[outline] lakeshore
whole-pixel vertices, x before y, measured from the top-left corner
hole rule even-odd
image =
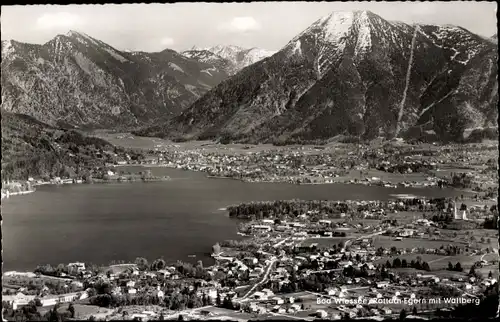
[[[26,297],[39,300],[42,308],[67,299],[76,305],[108,308],[102,318],[115,318],[126,312],[133,316],[160,317],[175,317],[183,315],[193,318],[202,318],[208,314],[225,314],[245,320],[245,315],[257,312],[291,318],[328,316],[341,317],[337,310],[324,306],[319,310],[313,304],[317,297],[345,301],[342,316],[392,316],[392,312],[401,310],[407,302],[404,298],[416,298],[420,296],[453,296],[459,299],[465,297],[476,299],[498,281],[498,270],[494,260],[484,260],[485,256],[498,250],[488,238],[495,238],[495,231],[486,231],[480,241],[471,241],[465,230],[459,228],[452,234],[446,230],[457,216],[455,198],[424,198],[402,193],[386,201],[349,200],[345,201],[323,200],[290,200],[244,203],[225,207],[230,216],[245,219],[236,231],[246,239],[219,240],[212,248],[213,265],[205,266],[201,260],[194,264],[157,259],[150,263],[144,257],[138,257],[135,262],[98,266],[82,262],[77,262],[55,266],[39,265],[34,273],[5,272],[3,282],[9,284],[9,289],[21,289],[30,281],[40,281],[50,286],[47,290],[58,295],[39,298],[35,295],[5,295],[6,300],[17,307]],[[191,286],[198,285],[177,305],[169,304],[176,293],[170,293],[164,285]],[[471,224],[481,225],[481,219],[498,210],[492,207],[470,207]],[[375,310],[356,305],[358,296],[370,296],[374,291],[384,308]],[[95,290],[103,283],[109,287],[110,302],[103,302]],[[427,307],[428,313],[440,308],[454,308],[463,300]],[[155,309],[137,313],[133,305],[152,305]],[[429,216],[443,209],[447,209],[445,219]],[[424,307],[413,305],[413,312],[425,312]],[[449,262],[449,267],[437,263],[441,258]],[[317,275],[330,282],[318,284]],[[74,292],[65,294],[62,290],[68,287]],[[82,312],[80,317],[89,318],[91,314]],[[83,290],[83,283],[93,286]],[[450,261],[458,261],[454,267]],[[189,306],[190,299],[196,303]]]
[[[399,193],[430,197],[434,196],[455,197],[461,194],[451,189],[384,188],[380,187],[336,184],[326,185],[301,185],[281,183],[246,183],[235,180],[214,180],[206,178],[204,173],[152,166],[151,173],[155,177],[169,176],[171,180],[163,182],[134,182],[130,183],[47,185],[37,186],[37,192],[3,202],[4,236],[4,269],[28,269],[40,263],[54,263],[81,260],[98,263],[107,263],[110,259],[125,259],[142,253],[145,244],[148,251],[143,255],[149,258],[163,256],[173,259],[187,259],[188,254],[196,254],[198,258],[210,261],[210,257],[204,255],[217,240],[204,225],[208,224],[222,236],[237,237],[235,229],[237,221],[227,218],[223,209],[229,205],[259,200],[308,199],[390,199],[391,195]],[[60,246],[59,234],[54,235],[52,229],[63,231],[68,238],[65,248]],[[130,166],[122,170],[133,173],[144,171],[144,167]],[[48,248],[60,248],[58,253],[50,255],[43,251]],[[169,247],[165,250],[158,245],[167,243],[177,246],[179,242],[183,247]],[[95,241],[89,240],[82,230],[90,231]],[[67,222],[78,222],[77,226],[69,227]],[[99,248],[103,244],[107,244],[111,250]],[[45,222],[52,222],[51,226],[39,225]],[[21,265],[11,265],[13,258]],[[123,235],[130,236],[120,244]],[[14,253],[25,253],[21,259]],[[111,224],[100,225],[102,219]],[[191,236],[201,239],[195,243]],[[140,219],[144,226],[136,225]],[[75,258],[75,254],[84,255]],[[40,238],[46,242],[40,243]]]
[[[85,180],[81,179],[59,178],[55,178],[49,181],[38,180],[36,181],[31,178],[25,182],[21,181],[7,182],[5,188],[2,188],[2,199],[6,198],[10,198],[10,196],[23,195],[35,192],[37,186],[58,185],[88,184],[97,184],[135,182],[156,182],[169,181],[172,179],[167,176],[151,176],[149,173],[147,176],[143,175],[131,174],[121,175],[113,173],[103,178],[88,178]],[[13,192],[12,189],[16,189]]]
[[[269,151],[248,159],[238,153],[225,156],[197,150],[177,148],[173,151],[161,152],[164,157],[151,157],[125,161],[96,170],[96,184],[64,184],[72,179],[60,179],[61,184],[35,184],[37,193],[5,201],[3,206],[4,232],[4,269],[9,270],[31,270],[38,265],[39,278],[10,272],[9,288],[42,278],[49,287],[47,301],[67,298],[76,305],[85,306],[80,317],[88,318],[98,308],[102,318],[122,317],[120,312],[143,318],[187,316],[193,318],[229,316],[243,320],[257,312],[265,316],[296,318],[354,316],[392,316],[391,310],[402,310],[396,305],[373,311],[366,307],[356,308],[347,304],[343,313],[313,303],[318,298],[347,298],[377,296],[389,300],[399,292],[401,296],[428,296],[435,294],[480,297],[496,280],[498,275],[493,254],[499,251],[493,229],[496,203],[485,178],[492,170],[486,167],[473,169],[447,164],[429,170],[430,163],[401,161],[403,174],[385,172],[387,164],[375,162],[361,170],[355,168],[336,173],[337,162],[331,155],[326,167],[322,156],[312,158],[305,153],[284,149],[276,153],[286,161],[269,160]],[[84,262],[86,269],[75,276],[71,264]],[[150,313],[135,310],[136,305],[152,305]],[[110,293],[96,294],[102,283],[109,285]],[[133,262],[134,265],[106,265],[110,262]],[[317,284],[319,278],[331,286],[327,290]],[[303,161],[314,164],[305,168],[293,165]],[[192,290],[178,298],[177,288]],[[91,286],[89,290],[81,288],[84,282]],[[100,302],[109,294],[111,302]],[[431,175],[430,171],[440,174],[440,178]],[[23,301],[13,296],[10,301]],[[482,157],[477,150],[474,158]],[[458,174],[449,171],[458,168]]]

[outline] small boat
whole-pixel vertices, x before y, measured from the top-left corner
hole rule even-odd
[[[189,257],[193,258],[197,256],[195,255],[188,255],[188,257]]]

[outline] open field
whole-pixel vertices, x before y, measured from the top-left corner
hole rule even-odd
[[[392,270],[402,274],[404,273],[407,274],[421,274],[423,275],[427,274],[431,274],[436,276],[440,278],[446,278],[450,279],[452,277],[466,277],[468,272],[463,271],[461,272],[452,271],[444,270],[437,270],[429,272],[423,270],[419,270],[411,268],[397,268]]]
[[[256,316],[248,313],[241,313],[237,311],[222,308],[216,307],[209,307],[202,310],[205,311],[211,312],[212,316],[209,317],[209,319],[226,320],[240,320],[247,321],[251,319],[255,319]],[[199,315],[200,311],[201,310],[196,310],[196,318],[201,318],[203,317]]]
[[[114,274],[119,274],[123,272],[133,268],[137,268],[137,265],[135,264],[118,264],[116,265],[112,265],[108,267],[105,268],[105,271],[111,270]]]
[[[356,179],[361,180],[367,178],[378,178],[383,181],[386,181],[391,183],[396,184],[407,181],[415,181],[424,182],[428,176],[428,175],[420,173],[402,174],[390,173],[374,169],[370,169],[363,172],[362,177],[359,170],[352,170],[346,175],[335,178],[336,181],[343,182],[352,180]]]
[[[75,318],[85,320],[93,315],[97,319],[104,318],[109,315],[113,313],[114,309],[109,309],[91,305],[73,304],[75,311]],[[44,307],[39,307],[38,310],[42,316],[51,310],[54,306],[48,306]],[[58,309],[58,312],[62,313],[67,311],[69,304],[61,304]]]
[[[488,277],[490,270],[492,273],[494,279],[495,277],[498,281],[500,277],[499,266],[495,264],[496,265],[490,265],[484,266],[480,268],[476,269],[476,273],[477,272],[481,273],[484,278]]]
[[[492,230],[493,229],[488,230],[484,229],[474,229],[476,230],[471,230],[472,236],[476,237],[475,238],[479,243],[482,247],[490,247],[498,249],[498,231]],[[485,243],[481,243],[480,240],[482,236],[485,240]],[[488,244],[488,240],[489,238],[489,242]]]
[[[5,284],[13,286],[18,285],[25,285],[29,283],[31,281],[36,281],[39,283],[44,283],[49,282],[53,283],[58,281],[65,282],[72,281],[72,279],[64,278],[60,278],[48,276],[33,277],[23,276],[7,276],[3,275],[2,278],[2,284]]]
[[[439,229],[440,235],[445,239],[452,239],[457,242],[460,242],[464,244],[469,244],[474,247],[477,247],[482,249],[489,248],[494,249],[492,250],[498,249],[498,234],[495,230],[491,229],[473,229],[469,230],[465,229],[461,230]],[[484,242],[481,241],[482,238]]]
[[[373,246],[376,248],[381,247],[388,248],[395,247],[399,249],[403,248],[407,248],[422,247],[429,249],[438,249],[442,246],[451,245],[464,245],[463,243],[452,240],[434,240],[419,238],[404,238],[400,241],[396,241],[394,237],[384,236],[375,236],[373,240]]]
[[[388,261],[392,264],[393,260],[396,258],[402,259],[400,260],[406,259],[409,264],[412,260],[416,260],[418,256],[419,257],[424,261],[430,262],[444,257],[444,256],[432,254],[401,254],[403,255],[389,256],[385,256],[375,261],[375,264],[383,264],[387,262]]]
[[[464,271],[468,271],[473,264],[481,259],[481,256],[458,255],[454,256],[447,256],[432,254],[401,254],[403,255],[390,256],[386,256],[374,262],[377,264],[384,264],[388,260],[391,264],[395,258],[404,259],[409,263],[413,260],[417,261],[417,257],[420,257],[423,261],[428,263],[432,271],[446,270],[448,267],[448,263],[451,262],[453,266],[459,261]]]
[[[410,223],[415,220],[423,218],[423,212],[417,212],[403,211],[401,212],[393,213],[389,213],[387,214],[387,218],[392,220],[393,219],[397,220],[398,223],[403,224]]]
[[[129,148],[150,150],[156,148],[174,147],[178,150],[184,150],[203,149],[208,152],[233,153],[240,153],[257,152],[265,150],[283,148],[267,144],[252,145],[248,144],[231,144],[223,145],[215,143],[212,141],[201,141],[175,142],[165,139],[149,137],[141,137],[133,135],[129,133],[112,133],[98,131],[100,132],[94,132],[92,135],[103,139],[115,145]],[[291,147],[300,148],[301,146],[288,146]]]
[[[321,238],[312,238],[306,239],[302,241],[301,246],[305,246],[306,247],[311,245],[312,244],[317,243],[319,248],[320,247],[331,247],[347,240],[351,239],[353,237],[333,237],[331,238],[325,237]]]

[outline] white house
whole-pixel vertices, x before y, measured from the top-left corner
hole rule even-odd
[[[85,269],[85,263],[80,262],[76,262],[74,263],[70,263],[66,266],[68,266],[68,269],[75,269],[79,272],[84,271]]]
[[[273,303],[277,305],[284,304],[284,300],[283,299],[278,297],[273,297],[275,298],[272,298]]]
[[[132,314],[130,317],[131,320],[136,320],[143,321],[147,320],[149,316],[146,314],[138,313],[134,313],[136,314]]]
[[[88,293],[86,292],[76,292],[74,293],[69,293],[51,296],[41,297],[40,300],[42,306],[51,306],[56,304],[57,303],[69,303],[74,301],[83,299],[88,298]]]
[[[244,262],[248,265],[253,265],[258,263],[258,262],[257,258],[253,257],[246,257],[245,259],[244,257]]]
[[[72,285],[76,287],[81,288],[83,287],[83,283],[80,281],[75,281],[77,280],[73,281],[72,280],[71,285]]]
[[[24,295],[24,294],[20,292],[13,296],[5,295],[2,296],[2,301],[4,301],[8,302],[12,306],[14,310],[18,308],[20,306],[26,305],[31,301],[35,299],[35,296]]]
[[[327,294],[331,296],[335,295],[337,290],[333,288],[329,288],[328,290],[327,288]]]
[[[389,286],[389,282],[377,282],[377,288],[385,288]]]
[[[324,310],[317,310],[316,313],[317,317],[322,318],[326,318],[328,315],[326,311]]]
[[[267,225],[253,225],[252,228],[256,230],[269,231],[271,230],[271,227]]]
[[[387,307],[385,307],[381,309],[384,314],[387,315],[392,314],[392,310]]]
[[[253,295],[254,298],[260,300],[266,300],[267,298],[266,294],[262,292],[256,291]]]

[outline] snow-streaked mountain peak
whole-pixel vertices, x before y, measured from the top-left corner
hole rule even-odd
[[[1,52],[2,57],[5,57],[11,55],[15,52],[15,49],[13,45],[12,40],[4,40],[6,41],[2,41],[2,54]]]
[[[276,52],[255,47],[251,48],[245,48],[233,45],[219,45],[221,44],[212,47],[202,48],[194,46],[189,50],[182,53],[184,56],[202,61],[217,59],[222,59],[228,61],[231,65],[228,70],[232,74],[243,68],[275,54]]]
[[[72,30],[70,30],[65,36],[70,37],[68,38],[74,39],[81,43],[85,45],[90,45],[101,46],[104,44],[99,44],[95,39],[86,34],[85,33]]]

